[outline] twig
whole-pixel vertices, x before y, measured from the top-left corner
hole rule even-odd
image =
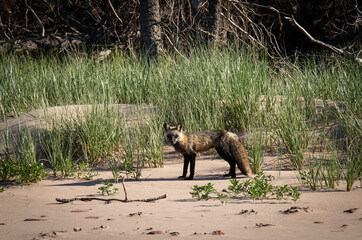
[[[27,0],[25,0],[26,9],[27,7],[33,14],[36,18],[40,24],[42,29],[42,33],[41,36],[44,37],[45,35],[45,30],[44,26],[42,22],[33,9],[28,5]]]
[[[221,16],[222,16],[227,20],[234,26],[241,31],[250,39],[258,45],[265,50],[266,53],[268,53],[268,52],[265,46],[252,36],[251,35],[251,34],[239,26],[235,23],[228,17],[226,16],[222,13],[221,12]],[[270,56],[269,53],[268,55]]]
[[[172,42],[166,34],[164,34],[166,38],[169,42],[175,51],[177,53],[183,58],[188,61],[188,59],[179,52],[177,48],[176,48]]]
[[[6,29],[3,27],[5,26],[2,22],[1,15],[0,17],[0,25],[3,30],[3,32],[5,36],[8,40],[12,40],[11,39],[6,33]]]
[[[285,18],[293,23],[313,42],[329,49],[339,54],[345,55],[346,56],[352,59],[358,61],[356,62],[362,63],[362,59],[357,57],[354,55],[348,52],[338,48],[332,45],[328,44],[316,39],[307,32],[294,18],[294,16],[290,17],[285,17]]]
[[[116,12],[111,2],[111,0],[108,0],[108,2],[112,10],[116,17],[119,21],[122,25],[123,23],[122,21]]]
[[[127,201],[128,200],[127,195],[126,189],[124,184],[125,178],[125,176],[123,176],[123,179],[121,183],[122,184],[125,196],[125,201]]]
[[[111,199],[93,197],[89,197],[75,198],[66,199],[56,198],[56,201],[62,203],[67,203],[75,201],[90,201],[94,200],[103,201],[108,203],[112,201],[125,202],[123,203],[136,202],[152,202],[157,200],[164,199],[166,198],[166,194],[160,196],[152,198],[142,199],[129,200],[125,199],[109,198]]]
[[[280,11],[277,9],[273,7],[262,5],[254,3],[245,2],[237,1],[229,1],[233,4],[237,3],[240,4],[250,6],[261,8],[268,9],[277,13],[280,14]]]

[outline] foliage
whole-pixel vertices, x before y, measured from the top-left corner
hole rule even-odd
[[[261,131],[255,131],[254,128],[251,132],[252,136],[250,141],[247,143],[251,146],[249,146],[249,159],[250,163],[253,173],[257,174],[261,173],[262,166],[266,143],[267,138],[263,136]]]
[[[223,203],[227,203],[230,197],[236,197],[243,193],[244,197],[251,198],[254,202],[255,200],[272,199],[283,200],[290,199],[295,202],[299,199],[301,194],[296,187],[286,185],[282,186],[274,186],[269,183],[273,178],[271,175],[265,175],[262,173],[259,174],[251,180],[247,180],[240,182],[234,178],[230,180],[231,185],[219,192],[215,189],[211,183],[206,184],[203,186],[194,185],[192,188],[193,192],[189,192],[194,198],[198,198],[198,200],[208,200],[212,198],[211,194],[213,194]]]
[[[91,166],[87,163],[81,163],[75,166],[75,177],[80,179],[89,180],[94,179],[92,178],[100,174],[96,173],[92,173],[91,170],[92,170]]]
[[[2,159],[4,160],[0,160],[0,182],[7,182],[12,180],[17,174],[17,172],[16,163],[10,159]]]
[[[191,197],[197,198],[200,200],[208,200],[212,198],[210,195],[211,194],[216,193],[216,191],[211,183],[208,183],[203,186],[194,185],[191,189],[193,190],[193,191],[189,193],[193,196]]]
[[[286,103],[287,106],[284,106],[282,110],[277,110],[272,121],[274,125],[273,129],[274,129],[275,134],[280,141],[285,150],[288,154],[290,158],[290,164],[293,168],[298,170],[304,168],[304,153],[307,149],[309,142],[311,138],[309,129],[311,129],[307,122],[307,118],[308,114],[302,110],[301,111],[299,100],[292,96],[291,95],[291,100]]]
[[[235,131],[250,131],[256,138],[248,142],[248,153],[254,173],[262,170],[263,154],[273,145],[279,157],[290,156],[285,161],[295,169],[303,171],[307,174],[309,170],[307,153],[314,147],[313,153],[317,155],[325,151],[326,161],[332,164],[323,164],[320,179],[331,187],[348,178],[348,186],[362,175],[357,170],[361,154],[361,96],[360,65],[338,58],[325,60],[317,58],[301,59],[297,57],[293,65],[289,63],[280,67],[279,72],[270,67],[269,59],[252,49],[244,49],[239,46],[231,46],[227,48],[209,48],[202,45],[188,50],[186,58],[166,56],[150,66],[145,59],[139,57],[131,51],[126,53],[116,50],[103,61],[99,61],[94,55],[83,52],[70,53],[64,58],[40,55],[35,58],[30,55],[12,54],[0,55],[0,108],[4,118],[34,109],[71,104],[89,104],[107,106],[102,110],[93,108],[83,120],[70,121],[64,118],[54,123],[51,131],[45,133],[43,146],[46,158],[52,166],[54,175],[64,177],[73,176],[79,163],[96,164],[112,157],[119,162],[119,171],[123,171],[135,178],[141,177],[141,167],[157,167],[163,165],[163,142],[161,130],[162,122],[183,123],[187,131],[195,131],[208,129],[225,129]],[[108,107],[117,103],[138,105],[147,104],[159,107],[159,114],[147,127],[136,124],[132,127],[125,127],[130,121],[116,116],[113,110],[107,112]],[[6,161],[0,176],[4,179],[13,178],[12,163]],[[342,137],[328,137],[330,125],[341,125]],[[323,103],[318,108],[315,103],[316,98]],[[267,134],[259,134],[259,129],[266,129]],[[317,146],[313,140],[318,137]],[[318,179],[317,186],[321,185]]]
[[[309,185],[309,186],[312,190],[316,190],[319,183],[322,187],[321,181],[322,167],[322,163],[315,160],[312,163],[312,160],[309,164],[308,169],[303,170],[299,170],[299,178],[304,185]]]
[[[5,152],[5,159],[0,160],[0,182],[10,181],[14,180],[19,183],[22,184],[40,181],[47,175],[47,173],[42,163],[36,160],[36,151],[35,147],[34,140],[29,131],[25,131],[22,136],[19,144],[20,146],[17,152],[11,155],[9,152]]]
[[[117,193],[119,189],[115,187],[113,187],[113,184],[108,181],[104,182],[101,183],[104,185],[98,188],[99,189],[101,194],[104,195],[113,195]]]
[[[338,155],[335,152],[333,156],[329,161],[323,163],[323,161],[315,159],[311,159],[309,162],[308,168],[303,170],[298,170],[298,178],[301,183],[310,187],[314,191],[320,188],[328,187],[329,188],[334,189],[336,184],[339,184],[339,180],[346,180],[346,190],[351,191],[353,184],[359,179],[361,179],[362,163],[360,155],[355,155],[354,151],[348,150],[346,155]]]
[[[103,109],[97,105],[88,112],[83,113],[77,112],[78,118],[74,119],[70,119],[52,120],[53,130],[46,132],[42,145],[46,156],[52,167],[54,176],[59,172],[62,178],[73,176],[81,165],[91,167],[102,162],[106,159],[114,159],[109,162],[114,176],[118,180],[116,171],[124,171],[127,176],[132,176],[137,179],[141,176],[141,169],[146,166],[153,167],[157,167],[163,165],[163,148],[162,135],[158,126],[161,124],[158,118],[151,119],[148,123],[136,124],[126,127],[124,123],[127,119],[117,114],[118,109],[110,107]],[[120,164],[118,167],[114,164],[119,160]]]

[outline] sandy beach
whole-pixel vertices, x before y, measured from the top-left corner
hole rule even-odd
[[[165,163],[163,168],[143,169],[141,181],[126,180],[125,184],[128,200],[151,198],[166,194],[166,198],[151,202],[111,202],[107,204],[103,201],[76,201],[68,203],[58,203],[55,198],[95,197],[124,199],[124,192],[120,183],[114,185],[119,188],[118,194],[111,196],[102,196],[98,189],[104,181],[114,182],[111,171],[105,167],[92,171],[99,173],[92,180],[47,178],[38,183],[23,186],[15,185],[5,186],[5,191],[0,194],[1,213],[0,218],[0,239],[141,239],[362,239],[362,193],[358,181],[351,192],[346,192],[343,181],[336,190],[324,190],[314,191],[300,186],[294,171],[288,170],[278,171],[270,159],[265,173],[275,176],[272,185],[282,185],[286,184],[300,187],[301,197],[296,203],[290,200],[253,200],[243,197],[232,198],[224,205],[218,200],[200,201],[192,198],[190,192],[193,185],[202,185],[211,182],[218,191],[229,186],[229,179],[222,177],[229,165],[224,161],[211,154],[204,155],[197,159],[195,179],[190,181],[176,179],[182,173],[183,158],[168,146],[165,149]],[[293,207],[300,207],[299,211],[287,214],[282,213]],[[248,179],[238,171],[237,180]]]

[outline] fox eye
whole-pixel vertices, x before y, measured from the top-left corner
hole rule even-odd
[[[177,134],[176,133],[175,138],[178,138],[180,136]]]

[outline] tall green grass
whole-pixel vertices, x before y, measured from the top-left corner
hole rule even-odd
[[[163,165],[163,146],[161,130],[155,127],[163,123],[161,118],[154,116],[150,116],[142,123],[135,121],[126,124],[126,121],[132,121],[119,112],[117,107],[94,105],[90,110],[82,112],[76,112],[74,117],[67,116],[56,119],[51,119],[51,130],[45,132],[42,141],[42,146],[45,157],[49,162],[52,167],[54,176],[68,177],[73,175],[78,163],[85,163],[90,166],[95,166],[104,162],[108,162],[116,177],[119,171],[123,171],[128,175],[130,174],[137,179],[141,176],[141,169],[144,167],[158,167]]]
[[[39,136],[33,136],[30,130],[25,127],[22,131],[22,137],[16,141],[12,141],[8,138],[12,136],[7,135],[6,147],[4,152],[5,157],[2,159],[0,159],[0,182],[4,182],[15,181],[21,184],[29,183],[34,182],[41,181],[47,174],[42,163],[37,159],[36,154],[36,140]],[[10,149],[15,149],[13,153],[10,153]],[[14,146],[9,146],[8,144],[12,145]]]
[[[187,131],[222,128],[237,131],[255,131],[252,129],[267,128],[279,145],[279,153],[289,155],[291,166],[302,170],[306,162],[305,152],[310,151],[311,140],[314,136],[311,131],[321,127],[320,132],[327,131],[326,127],[336,123],[340,124],[346,133],[341,146],[327,145],[320,150],[334,148],[348,163],[352,159],[357,165],[361,165],[360,157],[361,151],[361,101],[362,97],[361,66],[345,59],[329,60],[312,59],[296,62],[293,68],[285,68],[278,72],[263,55],[252,50],[233,47],[221,49],[199,47],[188,53],[188,58],[174,57],[160,58],[158,62],[149,66],[146,60],[134,54],[121,52],[114,50],[112,56],[99,63],[96,54],[75,53],[69,56],[58,57],[43,55],[37,58],[14,54],[0,56],[0,108],[5,116],[40,108],[60,105],[79,104],[114,104],[118,103],[139,104],[150,104],[160,108],[160,119],[151,124],[154,133],[160,130],[163,120],[174,124],[182,122]],[[160,147],[162,139],[156,138],[150,142],[147,137],[150,130],[142,132],[140,127],[139,132],[135,132],[133,138],[128,139],[120,132],[122,146],[145,146],[137,149],[137,153],[125,149],[122,154],[122,159],[133,159],[137,165],[137,157],[145,154],[145,148],[150,149],[147,153],[161,159]],[[324,107],[318,118],[314,99],[320,99],[325,103],[330,100],[340,103],[343,107],[330,109]],[[102,139],[91,138],[86,141],[95,140],[94,149],[89,149],[91,155],[101,154]],[[100,125],[96,116],[92,116],[88,121],[90,130]],[[325,137],[323,133],[319,143],[325,144]],[[79,129],[75,132],[89,131],[83,123],[84,130]],[[255,152],[255,159],[259,159],[262,154]],[[69,140],[68,147],[73,147],[74,143]],[[152,162],[140,165],[155,166]],[[88,148],[88,143],[79,146]],[[68,156],[67,150],[61,155]],[[266,142],[262,139],[258,142]]]

